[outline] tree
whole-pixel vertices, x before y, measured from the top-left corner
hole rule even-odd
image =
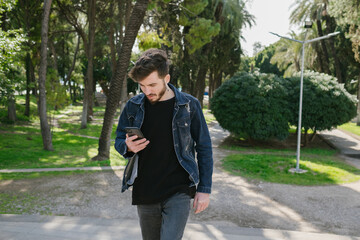
[[[209,97],[211,98],[214,92],[221,84],[223,79],[233,76],[235,72],[237,72],[241,62],[241,57],[243,53],[240,42],[242,28],[246,26],[251,27],[254,23],[254,16],[247,11],[245,5],[247,1],[219,1],[215,11],[215,18],[221,25],[220,33],[213,40],[210,46],[212,47],[211,56],[208,65],[210,66],[209,81]]]
[[[13,1],[2,1],[0,4],[0,13],[2,17],[0,19],[1,28],[0,29],[0,47],[1,51],[0,58],[0,102],[8,106],[8,120],[12,122],[16,121],[15,97],[14,93],[17,86],[20,82],[17,77],[18,73],[17,68],[19,65],[19,53],[22,42],[26,40],[19,29],[13,30],[8,30],[5,25],[5,21],[8,20],[6,15],[7,11],[11,10],[14,6]]]
[[[319,37],[323,36],[322,22],[321,15],[323,4],[322,4],[324,0],[297,0],[295,4],[293,4],[298,6],[292,12],[290,17],[291,23],[295,23],[301,25],[303,24],[305,20],[310,19],[316,23],[316,27],[317,31]],[[329,63],[329,58],[326,44],[324,39],[320,41],[321,46],[321,50],[317,51],[319,59],[321,70],[323,72],[330,74]]]
[[[305,71],[304,74],[302,126],[305,130],[305,135],[307,135],[308,130],[312,129],[315,135],[317,131],[326,130],[336,127],[349,121],[356,116],[356,101],[355,97],[347,92],[342,84],[339,84],[336,78],[327,74],[309,71]],[[298,121],[299,89],[300,85],[300,73],[297,73],[295,76],[285,80],[283,85],[287,88],[289,106],[292,114],[290,115],[289,122],[292,125],[297,125]],[[307,143],[307,138],[304,139]]]
[[[277,65],[277,66],[283,73],[283,77],[291,77],[295,73],[299,72],[301,69],[301,54],[302,46],[300,43],[281,38],[280,40],[273,44],[270,44],[275,47],[275,51],[272,57],[270,62]],[[305,55],[305,68],[309,69],[313,69],[314,63],[314,59],[312,55],[313,51],[311,51],[311,45],[305,45],[306,51],[304,52],[309,53]],[[304,39],[305,32],[298,34],[298,35],[291,31],[290,37],[294,39]]]
[[[88,0],[88,20],[89,24],[88,39],[88,45],[86,48],[87,58],[88,62],[87,71],[86,77],[84,83],[85,86],[83,102],[83,109],[81,119],[81,128],[87,128],[88,115],[92,115],[93,87],[94,83],[93,74],[94,49],[95,31],[95,18],[96,0]],[[90,111],[90,113],[87,112]]]
[[[279,69],[275,63],[274,65],[271,61],[271,59],[274,55],[276,50],[276,46],[275,45],[271,45],[267,47],[266,47],[255,56],[255,67],[259,68],[260,72],[265,73],[272,73],[281,76],[284,74],[284,71]]]
[[[9,23],[10,27],[17,29],[19,28],[23,29],[23,32],[26,37],[26,41],[22,45],[22,53],[23,51],[21,62],[25,63],[26,79],[26,86],[25,84],[26,92],[25,111],[24,115],[30,117],[30,95],[31,89],[33,96],[37,94],[36,86],[36,82],[34,62],[38,62],[38,58],[39,54],[41,38],[41,16],[43,11],[41,1],[34,1],[18,0],[16,5],[9,14],[9,18],[12,20]]]
[[[256,41],[255,43],[254,41],[253,48],[253,56],[255,56],[261,51],[265,48],[264,47],[261,43],[261,42]]]
[[[51,151],[53,150],[52,142],[52,138],[47,118],[46,105],[46,95],[45,86],[47,67],[47,54],[48,32],[49,17],[50,13],[52,0],[44,0],[44,7],[42,23],[41,34],[41,54],[39,74],[39,111],[40,119],[41,131],[43,142],[44,149]]]
[[[128,66],[129,66],[132,49],[134,43],[139,30],[144,18],[149,1],[150,0],[137,0],[131,14],[129,21],[126,27],[125,33],[116,67],[116,71],[112,79],[107,100],[102,130],[100,135],[99,142],[98,155],[93,158],[93,160],[105,160],[109,158],[110,152],[110,137],[112,130],[114,118],[115,112],[116,114],[116,109],[119,105],[120,97],[121,99],[120,93],[124,82],[126,78]]]
[[[74,5],[68,2],[60,0],[55,0],[62,14],[66,19],[74,28],[78,32],[79,36],[81,36],[84,47],[87,60],[87,64],[86,75],[84,79],[84,86],[85,84],[83,103],[83,109],[81,119],[81,128],[86,128],[88,120],[92,114],[93,99],[94,85],[93,72],[94,50],[95,34],[96,4],[96,0],[87,0],[87,5],[81,1]],[[81,20],[81,15],[84,11],[87,17],[88,25],[88,33],[87,35]],[[86,10],[82,9],[87,6]]]
[[[336,18],[337,23],[341,25],[350,25],[347,32],[347,36],[353,44],[353,49],[355,58],[360,62],[360,50],[359,52],[360,44],[360,32],[357,30],[360,25],[360,5],[359,1],[355,0],[335,0],[330,2],[329,13]]]
[[[329,0],[297,0],[294,5],[298,6],[292,12],[290,17],[291,23],[294,23],[302,25],[306,19],[310,19],[315,22],[318,37],[331,33],[335,30],[335,21],[333,17],[329,16],[327,9],[329,5]],[[334,37],[329,39],[320,41],[312,44],[312,45],[316,45],[320,44],[320,48],[314,47],[314,49],[317,53],[318,59],[320,66],[320,71],[329,74],[333,74],[337,77],[339,82],[342,83],[344,82],[342,69],[340,60],[339,60],[337,51],[336,50]],[[328,52],[328,45],[331,50],[334,68],[335,71],[332,71],[330,57]],[[323,23],[326,23],[324,28]]]
[[[360,63],[360,34],[359,30],[360,22],[360,5],[359,1],[355,0],[337,0],[335,1],[330,1],[329,12],[332,16],[336,18],[337,23],[342,26],[349,26],[346,37],[349,38],[352,43],[352,48],[354,55],[355,60]],[[357,96],[358,100],[357,113],[358,117],[357,118],[357,125],[360,126],[360,102],[359,104],[360,98],[360,73],[357,78],[358,85],[357,88],[358,89]]]
[[[289,126],[288,122],[290,115],[288,104],[286,100],[286,90],[283,85],[283,79],[275,75],[238,73],[221,85],[215,92],[213,97],[210,102],[211,110],[214,115],[221,126],[237,136],[248,139],[265,140],[274,137],[281,139],[285,139],[289,133]]]

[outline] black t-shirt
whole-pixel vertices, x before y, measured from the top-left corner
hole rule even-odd
[[[141,128],[144,135],[150,142],[145,149],[139,152],[138,176],[135,181],[133,187],[132,205],[147,204],[153,204],[161,202],[177,192],[183,192],[193,196],[194,192],[194,188],[189,188],[190,182],[189,175],[186,171],[180,164],[177,159],[174,147],[172,131],[172,122],[175,100],[175,98],[158,102],[152,105],[146,98],[145,103],[145,114],[143,124]]]

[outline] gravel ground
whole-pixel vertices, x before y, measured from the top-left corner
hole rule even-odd
[[[360,236],[360,181],[355,183],[332,186],[310,187],[257,182],[250,182],[241,177],[229,175],[221,170],[219,160],[231,152],[218,148],[219,141],[228,135],[215,124],[211,129],[214,147],[215,169],[213,179],[213,191],[210,206],[205,212],[197,215],[191,213],[190,220],[194,222],[203,221],[222,224],[226,222],[243,227],[266,228],[275,229],[330,233],[345,235]],[[50,177],[30,180],[0,181],[0,200],[5,198],[12,199],[0,203],[28,214],[47,214],[69,216],[137,219],[136,208],[131,205],[131,190],[121,194],[121,183],[122,171],[104,171],[61,177]]]

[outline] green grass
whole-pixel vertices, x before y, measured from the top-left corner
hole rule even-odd
[[[306,173],[300,174],[294,173],[290,173],[288,169],[296,167],[296,155],[252,154],[235,154],[227,157],[223,160],[223,165],[224,169],[233,174],[245,177],[245,178],[277,183],[300,185],[321,185],[340,184],[352,182],[360,180],[360,170],[353,167],[341,161],[334,157],[328,156],[307,156],[301,157],[300,164],[300,168],[309,171]]]
[[[338,127],[338,128],[352,133],[360,136],[360,126],[357,126],[356,123],[350,122],[345,124],[344,124]]]
[[[2,125],[0,127],[0,131],[4,131],[0,140],[0,147],[2,150],[0,153],[0,169],[38,168],[63,167],[108,166],[115,166],[124,165],[125,161],[115,150],[112,145],[110,152],[110,160],[98,162],[91,161],[91,158],[97,155],[98,140],[84,137],[75,136],[60,129],[53,132],[53,140],[54,151],[47,151],[43,150],[42,139],[40,132],[40,130],[33,126]]]
[[[245,147],[233,146],[225,145],[221,147],[228,150],[238,151],[241,152],[249,152],[268,153],[289,154],[296,154],[296,149],[273,149],[269,148],[251,147]],[[301,149],[301,155],[305,154],[306,155],[310,155],[329,156],[333,156],[339,151],[335,150],[331,150],[318,148],[305,148]]]
[[[216,119],[213,114],[212,114],[210,110],[207,110],[207,108],[204,108],[203,111],[206,122],[208,124],[216,120]]]
[[[94,172],[92,171],[85,171],[79,170],[75,170],[73,171],[59,171],[39,172],[29,172],[9,173],[0,173],[0,180],[15,180],[32,179],[44,177],[48,177],[65,176],[76,174],[87,174],[90,172]]]
[[[97,155],[98,139],[93,139],[75,135],[82,135],[99,138],[100,134],[104,112],[104,107],[94,107],[94,111],[95,121],[88,123],[87,129],[80,129],[80,119],[82,106],[69,106],[64,109],[57,111],[52,110],[48,112],[48,117],[58,117],[60,128],[52,127],[52,140],[54,151],[44,151],[43,147],[39,120],[37,116],[37,111],[36,98],[32,96],[30,107],[30,122],[28,117],[23,116],[25,100],[25,96],[17,96],[17,105],[16,105],[18,121],[14,124],[7,123],[6,118],[7,113],[5,106],[0,106],[0,132],[2,137],[0,139],[0,169],[41,168],[85,167],[94,166],[118,166],[125,165],[125,160],[121,155],[117,153],[112,144],[110,150],[110,160],[102,161],[91,161],[91,158]],[[80,171],[70,171],[66,172],[52,172],[30,173],[0,173],[0,180],[14,179],[35,178],[46,176],[52,176],[74,174],[78,174]],[[115,124],[112,136],[113,140],[115,137]]]
[[[98,138],[100,136],[102,128],[102,125],[97,125],[89,123],[85,129],[80,129],[80,123],[69,123],[63,122],[59,124],[62,130],[63,129],[70,132],[71,133],[80,135],[84,135]],[[115,139],[116,135],[116,131],[117,123],[113,125],[112,133],[111,134],[111,138],[112,140]]]

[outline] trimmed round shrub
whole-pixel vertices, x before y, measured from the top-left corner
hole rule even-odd
[[[210,101],[210,105],[212,112],[221,126],[225,129],[235,134],[239,137],[248,138],[258,140],[265,140],[274,137],[281,140],[286,138],[289,133],[289,123],[290,114],[288,104],[286,100],[286,90],[283,86],[283,79],[275,75],[265,74],[259,74],[239,73],[234,76],[222,84],[215,92],[213,97]]]
[[[347,92],[343,85],[338,83],[336,78],[326,74],[309,71],[304,71],[303,88],[303,98],[302,121],[302,127],[306,129],[319,130],[329,129],[348,122],[356,116],[357,112],[356,105],[357,101],[355,96],[353,96]],[[300,91],[300,73],[297,73],[295,76],[284,81],[287,92],[290,110],[292,114],[290,115],[289,124],[298,126],[299,97]]]

